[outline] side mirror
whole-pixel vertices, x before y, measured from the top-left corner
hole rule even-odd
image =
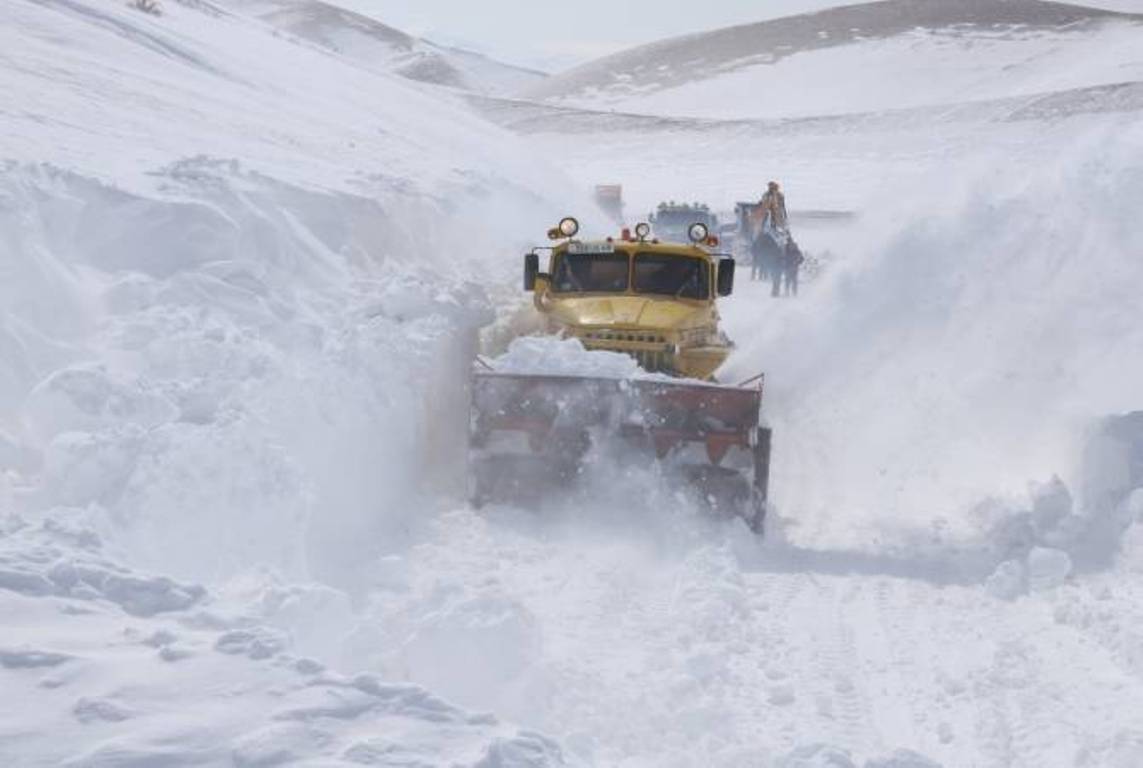
[[[529,292],[534,290],[537,276],[539,271],[539,258],[536,252],[525,253],[524,270],[524,290]]]
[[[723,297],[731,295],[733,288],[736,263],[733,258],[721,258],[718,265],[717,282],[717,292],[719,296]]]

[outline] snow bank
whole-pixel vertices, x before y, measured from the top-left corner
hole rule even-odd
[[[346,558],[315,543],[328,534],[336,550],[339,536],[384,538],[385,526],[403,526],[410,494],[447,477],[428,477],[418,469],[454,442],[465,424],[461,388],[477,327],[490,313],[478,290],[462,282],[442,283],[428,271],[380,259],[355,264],[350,254],[369,253],[371,232],[385,230],[387,215],[365,199],[325,198],[268,180],[224,172],[181,185],[181,201],[130,195],[63,172],[28,169],[9,173],[6,261],[31,267],[14,272],[3,290],[11,299],[5,324],[19,340],[4,403],[23,463],[25,505],[34,509],[97,504],[124,555],[136,563],[195,578],[214,579],[261,561],[298,576]],[[354,217],[373,220],[372,228],[357,232]],[[38,308],[54,304],[60,311],[43,315]],[[240,183],[247,187],[241,197],[228,191]],[[195,235],[172,239],[174,230]]]
[[[501,253],[556,214],[541,192],[559,173],[522,157],[512,139],[448,100],[388,75],[365,71],[332,54],[280,36],[255,20],[204,5],[173,3],[157,18],[126,7],[81,3],[15,6],[1,33],[5,93],[24,109],[7,117],[0,204],[0,466],[17,508],[46,511],[59,507],[89,508],[119,558],[172,575],[211,581],[263,563],[297,578],[320,573],[342,584],[357,552],[408,533],[427,499],[456,488],[465,419],[463,389],[477,329],[492,316],[485,292],[471,278],[495,281],[519,268]]]
[[[512,139],[445,98],[275,34],[263,24],[198,3],[167,3],[161,16],[84,0],[8,7],[0,35],[0,86],[19,112],[5,115],[0,162],[0,607],[4,617],[0,760],[8,764],[255,764],[336,758],[491,766],[563,764],[558,747],[545,738],[469,714],[417,688],[355,677],[362,665],[350,658],[343,677],[300,653],[334,659],[353,624],[351,597],[366,588],[366,569],[381,552],[405,549],[441,498],[453,498],[462,482],[467,409],[464,391],[479,328],[493,311],[475,276],[494,281],[519,269],[502,251],[557,215],[542,191],[560,175],[523,155]]]
[[[1143,137],[1137,124],[1124,119],[1073,137],[1070,149],[1053,144],[1058,165],[1039,169],[1012,166],[997,156],[958,170],[936,165],[931,171],[945,180],[940,191],[912,187],[884,198],[891,202],[863,227],[851,255],[820,290],[780,313],[756,308],[752,337],[737,336],[742,352],[728,363],[730,377],[767,369],[769,412],[786,449],[775,453],[778,500],[816,531],[827,525],[837,532],[877,529],[879,520],[907,521],[915,527],[946,526],[953,532],[974,532],[979,522],[962,513],[987,496],[1024,495],[1028,480],[1060,473],[1074,489],[1078,454],[1090,425],[1107,415],[1136,409],[1143,372],[1133,351],[1143,347],[1143,329],[1136,316],[1143,265],[1136,256],[1143,248],[1132,202],[1143,196]],[[786,472],[808,479],[805,483],[782,482]]]

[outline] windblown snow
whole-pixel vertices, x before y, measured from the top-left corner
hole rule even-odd
[[[833,51],[888,74],[906,57],[941,73],[940,107],[886,86],[832,110],[812,91],[829,85],[785,56],[789,121],[726,105],[722,120],[694,119],[688,105],[732,90],[722,76],[647,94],[647,116],[461,96],[401,75],[337,12],[302,30],[268,3],[167,0],[158,16],[99,0],[9,0],[0,32],[0,738],[4,765],[709,766],[916,768],[978,766],[1121,768],[1143,764],[1143,328],[1138,309],[1143,283],[1143,124],[1131,20],[1059,21],[1090,12],[1045,2],[1054,24],[972,41],[883,25]],[[705,200],[721,210],[756,195],[769,177],[781,179],[794,209],[848,211],[847,217],[794,220],[815,267],[799,300],[773,300],[744,274],[720,311],[737,348],[722,374],[728,382],[767,372],[765,417],[774,429],[773,509],[764,541],[738,523],[707,520],[657,482],[654,470],[594,468],[600,487],[532,509],[464,503],[466,382],[480,347],[501,369],[632,376],[632,360],[549,339],[504,340],[528,309],[519,292],[520,257],[561,214],[578,213],[589,236],[606,234],[587,200],[593,183],[622,181],[633,215],[664,197]]]

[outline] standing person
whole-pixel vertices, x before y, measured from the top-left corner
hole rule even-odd
[[[762,271],[762,255],[760,249],[760,243],[755,236],[750,243],[751,270],[750,281],[756,281]]]
[[[788,256],[785,249],[773,240],[769,242],[774,242],[774,269],[772,276],[774,282],[770,283],[770,296],[780,296],[782,293],[782,280],[786,274],[786,260]]]
[[[797,296],[798,292],[798,276],[800,267],[804,260],[804,256],[800,248],[791,237],[788,241],[785,254],[785,282],[784,289],[785,295],[790,295]]]
[[[752,234],[750,244],[751,266],[751,280],[766,279],[768,273],[766,261],[768,257],[767,252],[767,245],[770,238],[762,232],[760,226],[751,230]]]
[[[781,232],[788,232],[788,218],[784,196],[777,181],[768,182],[767,189],[760,201],[763,221],[768,215],[770,219],[770,226],[775,230]]]
[[[751,280],[766,279],[764,232],[763,234],[764,214],[760,204],[752,205],[743,204],[746,208],[743,214],[744,228],[745,235],[748,239],[748,247],[751,260]]]
[[[770,180],[767,186],[767,190],[759,201],[758,210],[762,224],[762,237],[766,242],[767,259],[772,282],[771,296],[779,296],[786,267],[785,260],[785,248],[789,238],[788,217],[784,196],[777,181]]]

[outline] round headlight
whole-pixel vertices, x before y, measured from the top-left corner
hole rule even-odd
[[[573,217],[564,217],[559,223],[558,228],[561,234],[565,237],[572,237],[579,231],[579,225],[577,220]]]
[[[635,231],[636,236],[640,239],[646,238],[650,233],[651,229],[649,224],[645,222],[636,224]]]
[[[700,222],[698,222],[691,225],[688,229],[688,235],[691,241],[695,243],[705,242],[709,233],[707,226]]]

